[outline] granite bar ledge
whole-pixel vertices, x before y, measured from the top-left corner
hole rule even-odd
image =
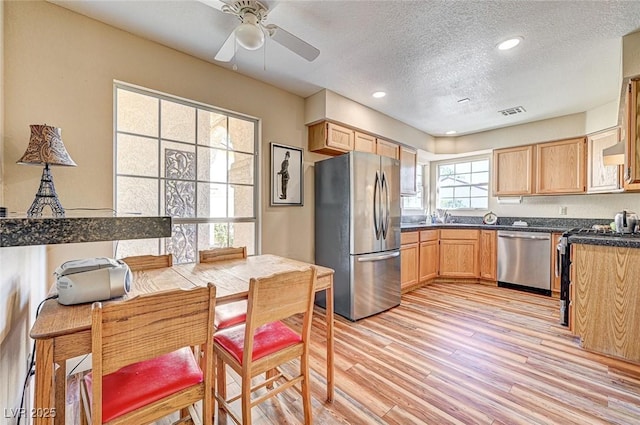
[[[0,218],[0,248],[5,247],[75,243],[170,237],[172,229],[171,217],[75,217],[71,218]]]

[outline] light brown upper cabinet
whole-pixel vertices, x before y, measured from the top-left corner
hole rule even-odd
[[[415,195],[417,192],[416,169],[417,171],[417,154],[416,150],[401,145],[399,150],[400,158],[400,173],[401,177],[400,182],[401,187],[400,190],[402,195]]]
[[[309,150],[315,152],[332,155],[342,154],[354,150],[354,140],[355,134],[354,130],[329,122],[321,122],[308,127]]]
[[[536,146],[536,178],[535,191],[539,194],[555,194],[582,193],[586,191],[586,138],[578,138],[538,144]]]
[[[376,152],[378,155],[385,156],[396,159],[399,159],[399,145],[397,144],[383,139],[377,138],[376,141]]]
[[[493,196],[529,195],[534,193],[534,179],[533,175],[534,153],[534,145],[523,146],[494,150],[493,155]]]
[[[355,151],[365,152],[376,153],[376,139],[374,136],[356,131],[355,133],[354,148]]]
[[[587,136],[587,193],[616,191],[621,188],[621,167],[616,165],[604,165],[602,150],[617,143],[621,139],[619,138],[620,132],[618,127]]]
[[[640,87],[640,79],[632,79],[629,83],[627,89],[625,124],[627,146],[626,151],[627,155],[625,164],[624,183],[625,190],[640,190],[640,99],[639,95]]]

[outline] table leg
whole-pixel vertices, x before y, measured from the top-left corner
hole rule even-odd
[[[326,307],[325,312],[326,316],[327,362],[326,372],[327,386],[327,401],[332,402],[334,398],[334,303],[333,282],[326,290]]]
[[[54,407],[54,373],[53,350],[53,341],[49,339],[35,340],[36,353],[35,372],[35,397],[33,409],[33,413],[34,425],[52,425],[56,414],[64,415],[64,411],[60,412],[52,411]]]
[[[54,400],[56,411],[54,422],[54,425],[65,425],[66,419],[67,380],[66,371],[66,361],[64,360],[59,363],[58,367],[55,371],[54,376],[55,391],[54,396]]]

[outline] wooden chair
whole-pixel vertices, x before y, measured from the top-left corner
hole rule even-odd
[[[233,259],[238,259],[247,258],[247,254],[246,245],[241,247],[214,248],[199,251],[199,261],[202,263],[208,263],[218,261]]]
[[[142,295],[128,300],[92,304],[92,337],[93,371],[85,377],[82,396],[89,423],[104,424],[139,424],[150,423],[171,413],[187,408],[194,423],[212,424],[214,403],[210,395],[213,390],[213,360],[211,339],[215,306],[216,287],[210,285],[189,290],[179,289]],[[202,400],[202,422],[192,405]],[[203,357],[197,360],[190,348],[194,346],[199,346]]]
[[[223,329],[240,324],[245,322],[246,316],[247,304],[245,300],[221,305],[216,308],[214,324],[216,330]],[[241,259],[247,257],[247,251],[245,246],[233,248],[215,248],[199,251],[199,263],[210,263],[232,259]]]
[[[133,271],[145,270],[159,268],[167,267],[171,267],[173,264],[172,254],[154,256],[156,255],[148,255],[132,256],[121,259],[129,266],[132,272]]]
[[[245,325],[231,327],[217,332],[214,337],[214,352],[216,357],[217,379],[215,396],[220,409],[227,412],[236,423],[251,424],[251,408],[297,383],[301,383],[305,424],[312,424],[311,401],[309,379],[309,344],[313,306],[314,286],[317,274],[316,268],[311,266],[308,270],[278,273],[268,277],[250,280],[247,319]],[[225,365],[228,365],[242,377],[241,394],[227,401]],[[293,377],[287,376],[277,367],[295,358],[300,358],[300,373]],[[284,324],[281,320],[299,313],[304,313],[301,335]],[[251,381],[253,377],[273,369],[277,370],[278,374],[253,387]],[[242,422],[231,412],[229,404],[241,398],[242,408]],[[278,383],[276,387],[251,401],[251,393],[264,387],[268,387],[274,383]]]

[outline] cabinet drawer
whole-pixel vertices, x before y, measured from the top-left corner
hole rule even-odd
[[[473,240],[473,239],[477,240],[479,237],[479,230],[463,229],[440,229],[440,239],[465,239]]]
[[[436,240],[438,239],[438,230],[426,230],[418,232],[420,233],[420,242]]]
[[[407,232],[405,233],[401,233],[401,245],[409,244],[418,243],[419,237],[419,232]]]

